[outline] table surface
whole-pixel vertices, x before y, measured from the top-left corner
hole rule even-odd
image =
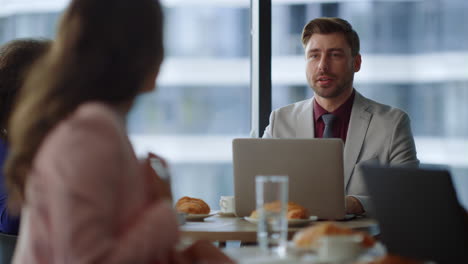
[[[188,221],[184,224],[180,226],[181,233],[183,237],[196,240],[201,239],[212,241],[238,241],[251,243],[257,241],[257,225],[249,222],[241,218],[235,217],[223,217],[216,215],[204,219],[204,221],[194,222]],[[357,230],[365,231],[373,235],[379,234],[378,224],[373,218],[360,217],[352,220],[334,222],[340,225]],[[295,232],[298,231],[305,227],[290,227],[288,230],[288,239],[291,239]],[[313,221],[308,226],[324,222],[322,221]]]

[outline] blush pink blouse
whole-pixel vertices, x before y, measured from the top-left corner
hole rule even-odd
[[[57,125],[44,140],[34,160],[32,169],[29,174],[26,187],[26,200],[23,210],[19,238],[13,262],[26,264],[43,263],[51,264],[78,263],[164,263],[169,261],[171,251],[179,239],[176,217],[169,203],[164,201],[154,199],[155,189],[149,174],[137,159],[126,133],[124,121],[107,105],[99,103],[86,103],[81,106],[68,118]]]

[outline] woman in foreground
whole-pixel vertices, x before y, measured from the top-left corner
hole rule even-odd
[[[177,251],[178,233],[177,221],[162,182],[151,168],[149,161],[139,162],[129,141],[125,127],[125,120],[136,96],[141,93],[152,91],[163,57],[162,12],[159,3],[153,0],[73,0],[61,20],[56,39],[48,53],[35,65],[24,86],[10,126],[11,152],[6,165],[7,182],[11,207],[22,213],[19,239],[13,263],[230,263],[229,259],[209,243],[199,242],[183,251]]]

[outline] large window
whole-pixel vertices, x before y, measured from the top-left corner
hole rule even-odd
[[[231,140],[236,137],[248,137],[250,130],[250,34],[250,8],[249,1],[225,1],[207,0],[202,2],[187,0],[166,0],[160,2],[164,5],[165,23],[165,59],[157,83],[157,91],[137,98],[136,105],[128,117],[128,131],[138,156],[142,157],[149,151],[155,152],[168,160],[171,166],[173,191],[175,200],[185,195],[203,198],[216,210],[220,195],[233,195]],[[27,37],[40,37],[53,38],[59,17],[70,0],[0,0],[0,45],[14,38]]]
[[[364,95],[380,102],[401,108],[410,114],[419,157],[423,163],[450,165],[461,200],[468,206],[468,29],[468,1],[458,0],[272,0],[272,104],[274,108],[311,97],[313,93],[305,78],[305,62],[300,37],[303,26],[311,19],[322,16],[339,16],[351,22],[361,37],[362,69],[355,76],[355,88]],[[138,155],[142,156],[148,151],[153,151],[168,159],[172,168],[174,194],[176,199],[185,194],[203,198],[215,209],[220,195],[233,195],[231,153],[231,140],[235,137],[248,137],[251,129],[250,50],[250,0],[161,0],[165,9],[166,57],[158,80],[156,92],[137,99],[136,106],[129,115],[128,130]],[[53,37],[58,19],[69,0],[0,0],[0,44],[18,37]]]
[[[231,140],[236,137],[248,137],[250,130],[250,69],[249,65],[250,41],[250,17],[248,1],[241,4],[234,2],[204,1],[202,5],[192,1],[165,1],[165,38],[166,56],[157,85],[157,92],[138,98],[136,107],[130,114],[128,126],[132,141],[138,153],[142,155],[149,151],[153,151],[162,155],[171,162],[173,191],[176,199],[185,195],[202,198],[208,202],[212,208],[217,208],[220,195],[233,195]]]
[[[304,53],[301,43],[301,32],[304,25],[310,20],[321,16],[342,17],[351,23],[360,36],[363,61],[361,71],[355,74],[355,88],[364,95],[377,101],[403,109],[408,113],[411,119],[419,158],[422,163],[438,164],[450,166],[459,195],[464,204],[468,207],[468,29],[468,2],[464,0],[384,0],[325,1],[307,0],[290,2],[286,1],[273,0],[272,15],[272,47],[273,57],[272,68],[273,88],[272,95],[274,108],[311,97],[313,92],[306,82]]]

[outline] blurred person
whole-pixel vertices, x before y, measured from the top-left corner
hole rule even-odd
[[[8,42],[0,47],[0,138],[0,232],[14,235],[18,235],[19,220],[19,216],[11,216],[7,209],[7,195],[4,182],[5,178],[3,172],[3,165],[8,153],[8,135],[7,124],[13,108],[15,98],[26,77],[28,70],[35,60],[45,53],[50,44],[49,40],[19,39]]]
[[[163,57],[163,22],[161,6],[157,0],[72,0],[60,21],[56,39],[47,54],[34,65],[22,90],[10,124],[9,136],[11,152],[5,164],[10,206],[22,215],[19,238],[13,263],[226,263],[232,262],[209,242],[197,242],[183,251],[176,250],[179,237],[176,216],[169,201],[170,195],[164,183],[151,167],[149,158],[139,163],[129,140],[125,126],[127,117],[137,94],[152,91]]]
[[[346,210],[348,214],[362,214],[369,210],[370,200],[359,169],[359,164],[366,162],[377,162],[381,164],[394,165],[418,166],[419,162],[417,158],[415,145],[408,115],[401,110],[370,100],[359,93],[353,86],[354,74],[360,70],[362,61],[360,50],[359,36],[348,22],[339,18],[317,18],[309,22],[304,28],[302,34],[302,43],[305,50],[306,68],[306,76],[309,86],[314,90],[314,97],[274,110],[270,116],[270,122],[264,133],[263,138],[317,138],[328,137],[341,138],[344,143],[344,175],[346,191]]]

